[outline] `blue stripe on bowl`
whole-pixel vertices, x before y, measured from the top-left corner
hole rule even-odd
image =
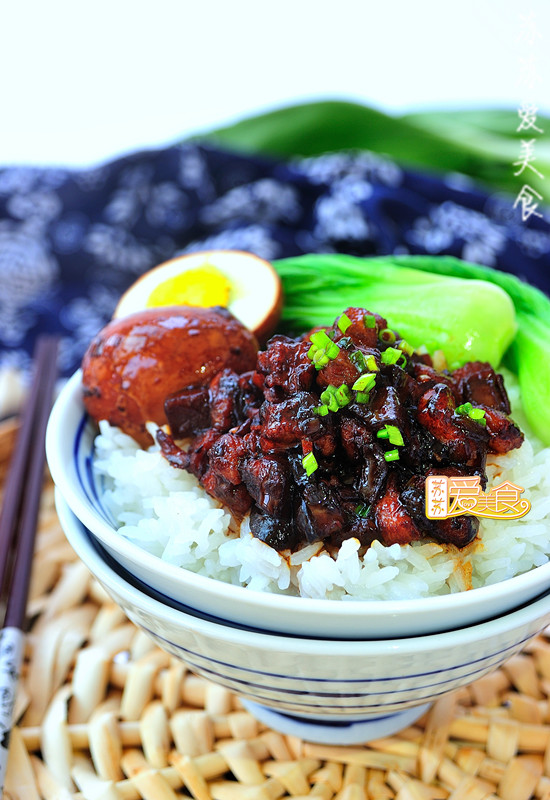
[[[93,438],[89,443],[89,447],[85,447],[84,436],[90,423],[88,416],[84,414],[78,426],[73,447],[73,459],[76,475],[81,489],[89,503],[108,525],[116,528],[116,524],[112,515],[105,506],[102,499],[103,492],[97,487],[96,476],[93,469]]]
[[[346,720],[336,719],[332,720],[322,719],[314,719],[307,717],[303,717],[279,711],[271,707],[266,707],[270,714],[296,722],[300,724],[314,725],[319,728],[336,729],[347,729],[360,726],[363,724],[370,724],[383,721],[395,716],[395,713],[382,714],[378,716],[369,716],[362,719]]]
[[[306,689],[291,689],[286,687],[268,686],[236,678],[226,673],[220,672],[205,666],[201,662],[185,657],[185,663],[194,669],[231,683],[233,688],[240,693],[247,687],[254,690],[280,692],[286,695],[311,696],[330,699],[341,698],[359,698],[371,695],[381,695],[385,697],[393,695],[401,695],[413,693],[416,697],[419,692],[427,691],[427,696],[432,696],[433,690],[439,687],[444,692],[449,690],[449,684],[462,683],[466,678],[468,683],[472,682],[481,674],[491,669],[500,662],[484,664],[471,672],[450,678],[448,680],[423,686],[413,685],[403,689],[378,689],[374,688],[361,691],[322,692],[317,689],[312,690]],[[294,681],[301,681],[299,677]],[[406,676],[403,680],[407,680]]]
[[[479,670],[491,668],[505,659],[510,651],[517,650],[536,634],[530,634],[509,646],[478,659],[442,669],[393,677],[354,679],[315,678],[277,674],[246,667],[242,667],[210,657],[175,643],[155,632],[141,625],[143,629],[158,640],[185,654],[185,661],[189,663],[191,659],[203,659],[211,664],[229,668],[246,674],[259,675],[272,678],[312,683],[339,684],[385,684],[393,682],[426,677],[443,673],[447,675],[454,671],[478,665],[475,669],[467,673],[453,676],[448,681],[441,681],[418,687],[420,689],[441,686],[451,681],[477,674]],[[225,676],[232,680],[250,685],[261,686],[233,676]],[[381,689],[386,695],[409,690],[401,690]],[[328,693],[322,693],[315,689],[316,694],[324,694],[332,696]],[[212,669],[213,674],[220,674]]]
[[[192,662],[185,662],[196,672],[233,691],[266,703],[276,703],[278,707],[318,710],[322,709],[331,712],[335,710],[355,713],[379,708],[388,711],[390,707],[398,708],[412,702],[429,702],[448,693],[466,684],[458,678],[448,686],[437,691],[419,692],[414,686],[410,688],[408,697],[390,699],[379,702],[348,705],[343,703],[338,706],[337,700],[351,699],[357,695],[340,694],[329,697],[312,692],[296,693],[302,697],[314,699],[319,698],[318,702],[306,702],[292,698],[287,699],[291,693],[286,690],[267,687],[260,687],[257,691],[253,684],[241,686],[235,686],[233,681],[224,674],[208,670]],[[477,677],[483,677],[492,667],[485,667],[476,673]],[[376,692],[375,696],[384,698],[393,693]],[[282,696],[265,694],[265,692],[278,693]],[[359,695],[366,699],[369,695]]]

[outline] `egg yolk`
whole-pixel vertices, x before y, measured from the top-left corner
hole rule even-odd
[[[149,295],[146,305],[147,308],[175,305],[198,306],[203,307],[220,306],[227,307],[231,288],[231,284],[224,274],[212,266],[206,264],[201,267],[185,271],[158,284]]]

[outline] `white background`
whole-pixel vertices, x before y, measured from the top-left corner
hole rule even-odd
[[[0,163],[87,165],[138,148],[168,144],[187,134],[234,121],[251,113],[309,99],[335,98],[361,101],[390,112],[437,108],[498,107],[517,109],[525,96],[521,73],[527,58],[536,65],[537,79],[533,98],[540,109],[550,113],[550,0],[404,0],[382,3],[368,0],[192,0],[19,0],[5,3],[0,11]],[[521,38],[523,20],[532,15],[541,37],[530,43]]]

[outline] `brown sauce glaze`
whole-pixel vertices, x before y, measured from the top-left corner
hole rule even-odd
[[[159,436],[160,447],[173,465],[193,472],[211,495],[219,499],[238,516],[251,509],[251,531],[279,551],[298,549],[305,544],[321,541],[329,550],[351,536],[357,538],[364,549],[376,538],[384,544],[429,540],[463,549],[475,539],[479,520],[467,515],[440,521],[427,520],[424,507],[424,487],[427,474],[478,475],[486,485],[485,464],[488,452],[502,453],[521,445],[524,436],[506,414],[510,407],[502,379],[488,363],[470,363],[453,372],[436,370],[429,356],[415,354],[396,332],[388,330],[386,320],[363,309],[350,307],[320,339],[273,337],[258,358],[254,369],[241,374],[229,367],[212,380],[206,392],[188,388],[171,396],[165,408],[175,438],[163,433]],[[188,452],[178,451],[177,437],[183,435],[192,437]]]

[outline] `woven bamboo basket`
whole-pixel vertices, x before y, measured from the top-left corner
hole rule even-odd
[[[17,696],[4,797],[15,800],[173,800],[188,796],[200,800],[265,800],[317,798],[324,800],[519,800],[550,799],[550,629],[532,641],[524,652],[467,688],[441,698],[420,721],[397,735],[360,746],[344,747],[311,744],[266,728],[245,711],[235,695],[195,674],[159,649],[125,617],[122,611],[109,599],[68,545],[55,514],[52,483],[46,475],[28,607],[29,623],[25,662]],[[0,484],[4,478],[14,442],[15,423],[0,424]]]

